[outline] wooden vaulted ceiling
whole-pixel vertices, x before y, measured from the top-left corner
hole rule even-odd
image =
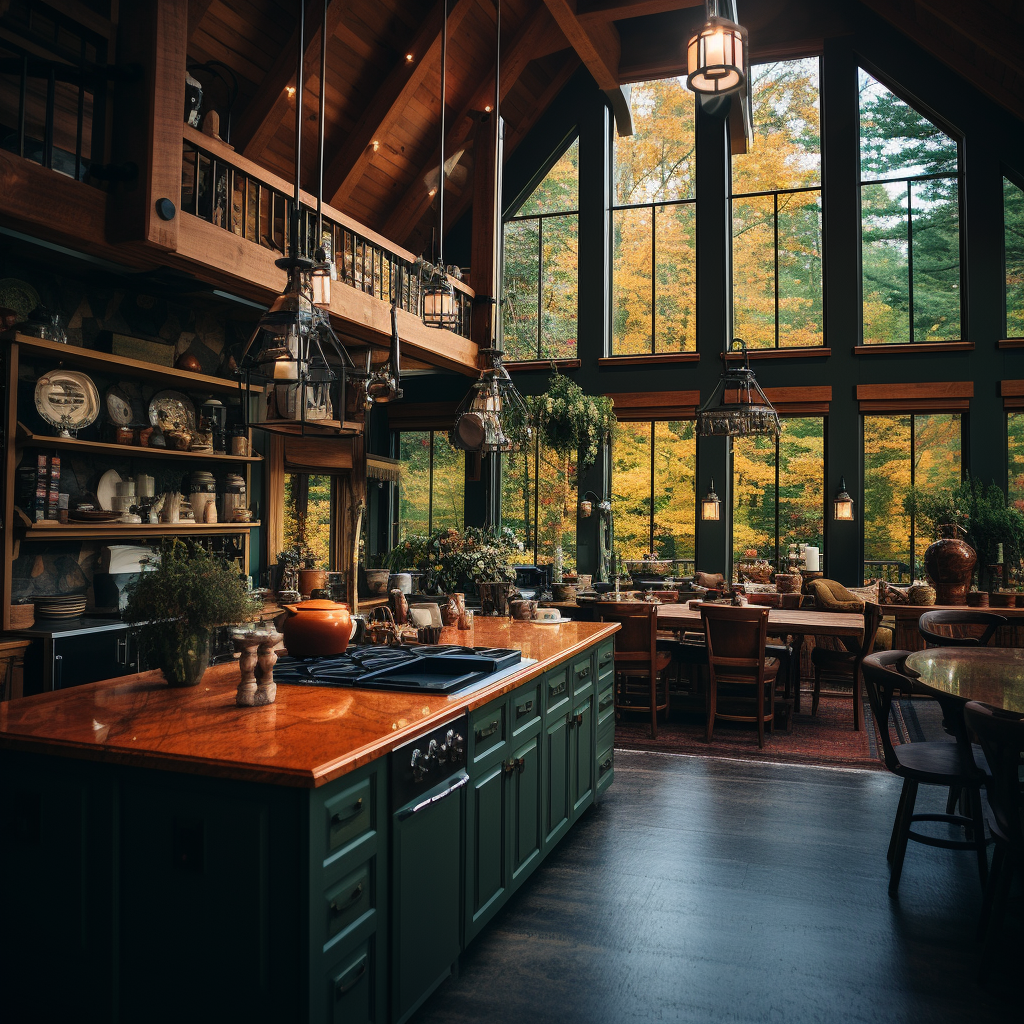
[[[330,0],[327,10],[328,42],[325,113],[325,201],[415,252],[428,251],[437,222],[436,199],[429,195],[438,178],[442,0]],[[222,61],[238,76],[239,94],[232,115],[231,144],[241,153],[292,181],[294,173],[294,88],[298,43],[298,0],[189,0],[189,61]],[[473,127],[493,103],[497,13],[492,0],[449,0],[446,76],[446,230],[469,207],[473,166]],[[512,152],[580,63],[543,0],[502,0],[501,112],[506,124],[506,156]],[[302,186],[315,194],[321,7],[315,0],[307,6]],[[223,92],[217,84],[209,86],[212,105],[223,111]]]

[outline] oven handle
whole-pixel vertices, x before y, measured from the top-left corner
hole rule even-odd
[[[460,772],[455,781],[448,787],[439,793],[412,806],[408,806],[398,811],[396,815],[397,820],[401,822],[432,805],[440,802],[459,790],[469,783],[469,776],[464,772]]]

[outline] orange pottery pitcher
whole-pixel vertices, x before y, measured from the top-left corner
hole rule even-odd
[[[281,628],[284,638],[284,644],[290,656],[297,658],[323,657],[343,654],[347,647],[352,631],[352,621],[348,604],[316,599],[282,607],[289,613]]]

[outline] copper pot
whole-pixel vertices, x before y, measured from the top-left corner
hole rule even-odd
[[[301,595],[310,595],[313,590],[326,588],[327,582],[327,571],[323,569],[301,569],[298,571],[299,583],[299,590]]]
[[[289,614],[282,626],[285,646],[292,657],[301,658],[333,656],[344,653],[352,633],[352,620],[348,605],[327,600],[312,600],[296,604],[283,606]]]
[[[926,572],[936,591],[936,602],[941,605],[965,605],[977,557],[975,550],[963,540],[955,536],[944,536],[927,547],[924,556]],[[953,532],[945,527],[940,527],[944,533]]]

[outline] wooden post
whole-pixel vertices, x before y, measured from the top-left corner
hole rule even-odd
[[[498,121],[492,114],[480,119],[476,129],[474,146],[475,160],[471,253],[471,284],[476,294],[472,314],[471,338],[480,347],[489,347],[493,341],[497,308],[496,301],[500,293],[500,214],[497,209],[501,194],[501,142]]]

